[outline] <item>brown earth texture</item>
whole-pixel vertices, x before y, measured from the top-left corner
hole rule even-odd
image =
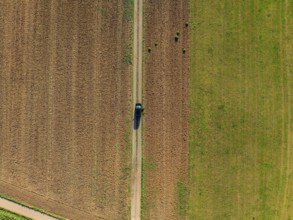
[[[13,197],[24,202],[71,219],[126,219],[129,211],[130,148],[129,137],[131,126],[129,119],[131,107],[129,51],[130,40],[131,8],[128,0],[81,0],[77,1],[61,0],[30,0],[26,1],[10,0],[0,0],[0,193]]]
[[[189,57],[188,52],[183,53],[183,47],[188,51],[189,43],[189,27],[185,25],[188,20],[188,0],[182,0],[176,1],[162,0],[160,1],[154,0],[145,1],[144,35],[145,37],[144,91],[143,89],[145,110],[144,119],[144,146],[143,169],[142,213],[143,219],[186,219],[186,196],[184,189],[187,184],[188,172],[188,145],[187,141],[188,115],[187,103],[188,95],[188,69]],[[175,35],[178,35],[178,41],[175,41]]]

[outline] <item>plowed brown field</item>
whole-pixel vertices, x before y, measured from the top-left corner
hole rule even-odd
[[[131,126],[128,122],[131,107],[130,98],[130,69],[127,59],[130,32],[128,16],[125,12],[126,1],[120,0],[105,1],[87,0],[78,1],[40,0],[21,1],[15,0],[1,0],[0,5],[0,157],[0,192],[7,195],[71,219],[95,219],[99,217],[107,219],[127,219],[129,207],[128,195],[129,185],[130,145],[127,140]]]
[[[173,1],[165,0],[160,1],[154,0],[145,1],[145,48],[151,47],[151,53],[145,52],[144,83],[144,101],[145,105],[144,128],[143,188],[142,212],[144,219],[178,219],[185,216],[185,209],[184,205],[186,197],[182,193],[181,186],[187,184],[188,164],[187,124],[188,74],[188,67],[189,59],[188,52],[183,55],[182,48],[188,48],[189,27],[185,27],[185,24],[188,20],[188,0]],[[177,31],[179,31],[179,39],[176,43],[175,36]]]

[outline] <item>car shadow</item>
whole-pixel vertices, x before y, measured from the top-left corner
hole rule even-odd
[[[139,128],[141,119],[141,116],[136,116],[134,112],[134,118],[133,123],[134,121],[133,126],[134,124],[134,129],[137,130]]]

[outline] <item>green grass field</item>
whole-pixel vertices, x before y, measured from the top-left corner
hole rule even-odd
[[[25,217],[21,215],[14,213],[0,207],[0,220],[32,220],[31,218]]]
[[[191,0],[190,6],[191,12],[191,60],[189,109],[190,107],[189,128],[190,141],[189,174],[189,206],[188,213],[189,219],[205,220],[209,219],[218,220],[232,219],[241,220],[268,220],[272,219],[289,220],[293,219],[293,118],[293,69],[293,1],[275,0],[222,1],[218,0]]]

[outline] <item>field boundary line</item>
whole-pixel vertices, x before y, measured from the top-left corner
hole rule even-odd
[[[288,217],[288,212],[287,208],[288,202],[288,195],[287,195],[289,190],[288,188],[288,184],[290,173],[290,157],[291,151],[290,147],[291,143],[291,110],[290,106],[291,102],[291,92],[290,85],[291,79],[290,74],[289,63],[290,65],[289,58],[289,52],[287,47],[286,47],[288,39],[288,35],[287,30],[288,22],[287,18],[288,12],[288,1],[286,0],[284,2],[284,36],[286,41],[285,42],[284,52],[286,81],[287,99],[288,104],[287,105],[287,115],[288,119],[287,128],[287,144],[286,142],[287,147],[286,166],[285,187],[284,191],[283,202],[283,207],[281,215],[281,218],[285,218],[284,219]]]

